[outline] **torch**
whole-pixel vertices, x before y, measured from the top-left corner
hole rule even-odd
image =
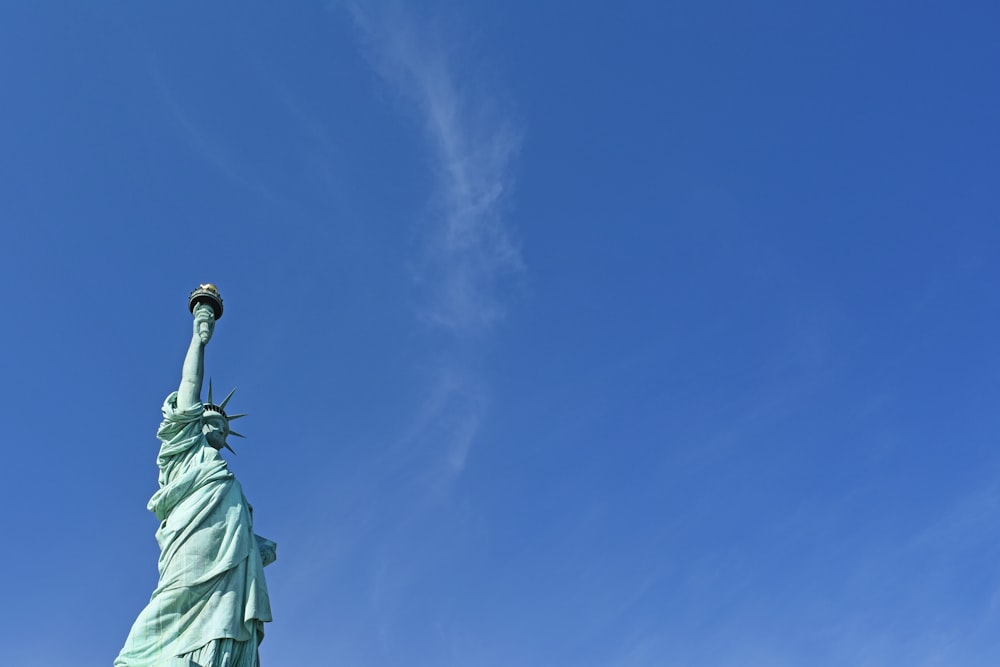
[[[193,313],[196,306],[200,303],[206,304],[212,308],[215,320],[221,319],[223,312],[223,300],[217,288],[214,284],[202,284],[196,289],[191,292],[189,296],[189,310]],[[199,334],[203,343],[207,342],[209,335],[207,323],[201,323]]]

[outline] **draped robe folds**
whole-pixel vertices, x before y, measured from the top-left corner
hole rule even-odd
[[[114,665],[118,667],[188,667],[203,665],[200,656],[214,656],[205,667],[257,667],[257,646],[263,637],[263,623],[272,620],[260,551],[253,531],[251,510],[240,485],[218,452],[209,445],[203,434],[203,405],[198,403],[185,410],[177,409],[177,391],[164,400],[162,421],[157,434],[162,444],[157,459],[160,487],[147,504],[161,522],[155,536],[160,547],[159,582],[147,606],[140,612]]]

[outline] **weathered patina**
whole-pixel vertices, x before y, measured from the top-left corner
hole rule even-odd
[[[207,403],[200,400],[204,374],[204,350],[212,336],[217,315],[221,315],[221,298],[216,309],[210,299],[193,299],[198,290],[219,296],[213,285],[203,285],[192,294],[193,334],[184,362],[179,389],[168,395],[162,407],[163,420],[156,434],[161,443],[157,458],[159,488],[147,505],[161,522],[155,536],[160,547],[158,583],[148,604],[139,614],[114,665],[120,667],[259,667],[258,647],[264,635],[263,623],[272,620],[263,567],[276,559],[275,543],[254,534],[252,510],[240,485],[220,454],[230,432],[229,421],[244,415],[228,415],[225,409],[233,393],[218,405],[213,403],[210,383]]]

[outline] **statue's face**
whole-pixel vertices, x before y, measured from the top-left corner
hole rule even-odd
[[[203,419],[203,431],[209,444],[216,450],[221,450],[225,445],[228,432],[228,424],[226,419],[217,413],[207,412]]]

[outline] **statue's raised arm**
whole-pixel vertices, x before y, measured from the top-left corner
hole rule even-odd
[[[204,362],[205,348],[214,331],[215,317],[213,309],[208,304],[200,303],[195,305],[192,338],[183,364],[181,381],[178,390],[177,405],[180,410],[187,409],[200,402],[201,393],[204,376]]]

